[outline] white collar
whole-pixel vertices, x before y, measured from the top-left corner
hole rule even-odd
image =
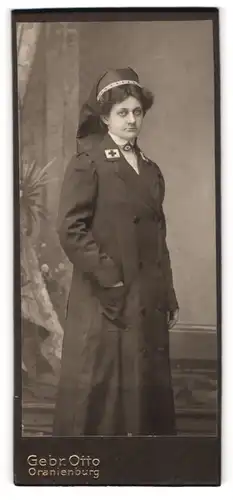
[[[125,145],[130,142],[133,146],[134,143],[134,140],[128,141],[117,136],[116,135],[109,132],[108,133],[112,139],[118,146],[123,147]]]

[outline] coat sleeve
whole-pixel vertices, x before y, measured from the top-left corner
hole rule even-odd
[[[165,277],[167,286],[168,294],[168,306],[170,311],[174,311],[179,308],[179,307],[173,283],[173,276],[169,252],[166,241],[166,221],[163,209],[161,211],[161,217],[160,221],[162,232],[162,264]]]
[[[66,170],[61,191],[57,223],[57,229],[61,245],[72,264],[90,279],[96,281],[99,285],[108,287],[121,280],[119,270],[114,262],[108,255],[101,251],[93,237],[91,229],[91,224],[94,214],[98,187],[96,170],[94,164],[88,154],[82,153],[77,156],[73,157]]]
[[[170,256],[166,241],[167,231],[165,214],[161,205],[160,216],[161,239],[162,247],[161,251],[162,259],[162,264],[164,275],[166,280],[166,284],[168,293],[168,307],[170,311],[174,311],[179,308],[179,307],[173,283],[173,274],[172,272]],[[165,191],[165,183],[163,175],[160,169],[156,163],[156,165],[160,182],[161,189],[162,195],[162,199],[164,199]]]

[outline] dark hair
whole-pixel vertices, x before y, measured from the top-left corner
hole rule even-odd
[[[101,115],[106,115],[108,116],[114,104],[120,103],[130,96],[135,97],[141,103],[144,116],[151,107],[154,101],[154,96],[150,91],[132,84],[128,84],[116,87],[115,87],[105,92],[99,101],[95,104],[95,108],[90,107],[88,103],[85,104],[83,112],[85,118],[78,127],[77,135],[77,139],[83,138],[92,134],[102,134],[107,132],[107,127],[101,119]]]
[[[98,103],[99,111],[99,115],[107,115],[110,113],[111,109],[114,104],[119,103],[123,101],[130,96],[134,97],[139,100],[142,106],[144,116],[151,107],[154,101],[154,97],[152,93],[148,90],[137,86],[132,84],[127,84],[121,86],[115,87],[105,92]]]

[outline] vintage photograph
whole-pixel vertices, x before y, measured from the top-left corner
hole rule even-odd
[[[191,17],[152,19],[102,19],[80,20],[76,17],[61,21],[48,16],[37,22],[15,22],[17,53],[15,65],[17,87],[18,126],[17,133],[20,244],[19,248],[21,328],[16,331],[21,369],[21,412],[20,433],[23,438],[98,437],[214,437],[218,437],[220,371],[219,366],[220,350],[218,304],[217,214],[218,207],[216,179],[221,175],[216,159],[216,97],[214,24],[212,19]]]

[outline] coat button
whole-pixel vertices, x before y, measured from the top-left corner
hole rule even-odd
[[[140,220],[141,219],[137,216],[134,216],[133,221],[136,225]]]
[[[142,316],[145,316],[146,314],[146,309],[147,308],[143,307],[142,306],[141,311]]]

